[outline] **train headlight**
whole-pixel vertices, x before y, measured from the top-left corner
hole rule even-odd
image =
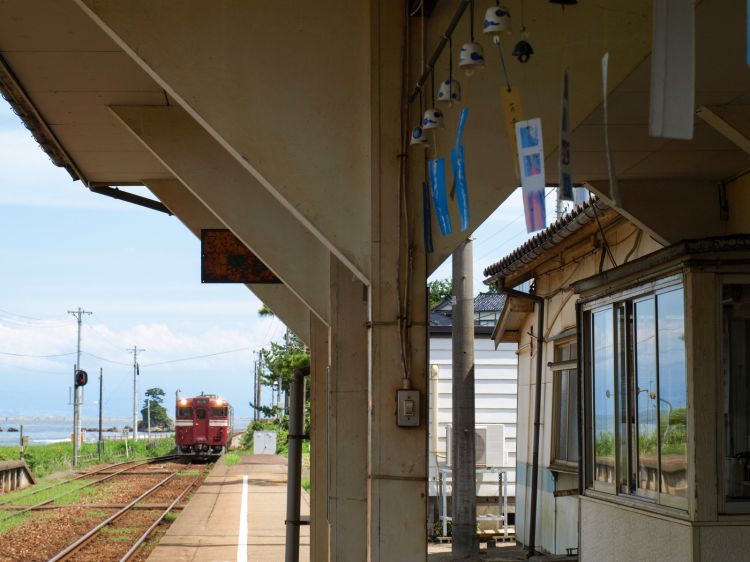
[[[185,399],[181,399],[180,401],[180,405],[184,406],[187,405],[187,400]]]
[[[217,406],[222,406],[224,403],[225,402],[221,399],[219,399],[215,401]]]

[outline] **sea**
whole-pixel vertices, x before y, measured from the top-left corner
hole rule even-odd
[[[37,445],[68,441],[72,439],[73,427],[73,419],[57,417],[53,418],[49,417],[0,417],[0,445],[7,446],[15,446],[20,444],[20,431],[23,426],[23,435],[29,437],[29,445]],[[124,426],[132,426],[132,419],[118,418],[103,419],[103,439],[110,439],[122,438]],[[80,426],[93,431],[82,431],[86,442],[96,442],[98,438],[98,418],[83,418]],[[235,429],[245,429],[250,420],[235,419]],[[145,432],[139,432],[139,438],[147,436]],[[173,433],[159,433],[158,436],[173,435]],[[15,428],[19,431],[8,431]],[[111,428],[115,431],[105,431]]]

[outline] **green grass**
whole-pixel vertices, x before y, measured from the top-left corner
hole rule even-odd
[[[87,510],[84,514],[88,517],[99,519],[99,518],[103,519],[107,517],[108,514],[100,510]]]
[[[168,512],[163,519],[166,522],[171,524],[172,523],[177,519],[178,514],[174,512]]]
[[[65,496],[54,502],[57,504],[66,504],[73,503],[79,499],[93,495],[94,489],[90,487],[78,490],[91,481],[86,479],[81,479],[71,482],[65,483],[32,495],[28,493],[12,493],[3,497],[4,504],[11,505],[35,505],[52,499],[65,494]],[[33,488],[28,488],[20,492],[33,491]]]
[[[27,446],[25,450],[25,460],[35,477],[40,478],[58,471],[69,470],[73,468],[73,445],[69,442]],[[148,442],[144,440],[127,442],[130,453],[129,459],[161,456],[171,453],[175,448],[174,438],[168,437],[154,442],[154,448],[147,448]],[[116,462],[125,460],[125,441],[105,441],[105,449],[102,462]],[[80,456],[88,459],[78,464],[79,468],[98,464],[97,443],[84,443],[80,449]],[[19,460],[20,447],[16,446],[0,446],[0,460]]]
[[[187,477],[197,477],[201,475],[202,473],[200,470],[196,469],[187,469],[178,472],[178,476]]]
[[[107,536],[107,541],[118,542],[132,542],[134,538],[134,529],[126,527],[103,527],[100,532],[105,536]]]
[[[24,522],[31,514],[30,513],[26,513],[21,515],[5,520],[0,521],[0,533],[4,532],[18,526]],[[11,512],[2,510],[0,512],[0,520],[7,516]]]
[[[311,480],[309,476],[302,476],[301,479],[302,488],[309,493],[311,488]]]
[[[224,461],[227,466],[232,466],[237,464],[240,458],[240,453],[237,451],[230,451],[224,455]]]

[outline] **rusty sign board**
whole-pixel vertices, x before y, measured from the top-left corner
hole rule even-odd
[[[201,275],[203,283],[281,283],[277,276],[230,231],[226,229],[201,229]]]

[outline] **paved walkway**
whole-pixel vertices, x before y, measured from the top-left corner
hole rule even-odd
[[[287,460],[283,457],[272,455],[246,455],[236,465],[227,466],[220,460],[148,558],[148,562],[217,562],[221,561],[254,562],[284,561],[286,498],[286,482]],[[302,526],[301,531],[300,561],[309,562],[309,526]],[[302,491],[302,516],[309,516],[309,496]]]

